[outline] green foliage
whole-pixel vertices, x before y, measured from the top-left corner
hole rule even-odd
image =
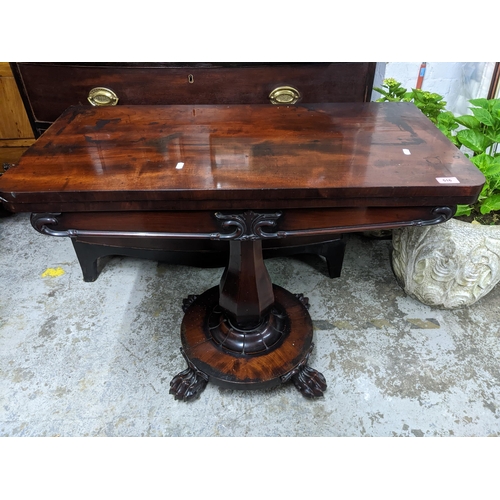
[[[483,215],[488,214],[493,211],[500,211],[500,155],[493,156],[484,152],[479,154],[475,155],[470,158],[472,162],[481,170],[485,177],[486,181],[475,206],[460,206],[460,211],[457,210],[457,216],[464,215],[470,215],[474,209]]]
[[[420,89],[412,89],[412,98],[414,103],[433,123],[437,124],[438,117],[443,111],[447,103],[444,101],[442,96],[436,93],[432,93],[427,91],[423,91]]]
[[[413,89],[409,92],[398,82],[395,79],[389,78],[383,81],[382,88],[375,87],[373,88],[383,96],[376,101],[379,102],[413,102],[433,123],[437,124],[438,117],[444,110],[446,103],[441,95],[418,89]]]
[[[460,147],[460,143],[458,141],[454,132],[460,125],[456,122],[455,116],[450,111],[445,111],[440,113],[437,117],[437,122],[436,124],[438,128],[443,134],[447,136],[450,141],[454,143],[458,147]]]
[[[472,115],[464,115],[455,118],[456,122],[463,128],[456,133],[456,139],[459,147],[464,146],[473,153],[466,153],[474,164],[481,170],[485,177],[486,181],[475,206],[459,206],[456,215],[469,215],[475,212],[484,215],[500,210],[500,155],[497,151],[500,140],[500,99],[482,99],[470,99]]]
[[[457,133],[457,138],[460,144],[468,148],[476,154],[486,153],[495,156],[500,140],[500,99],[474,99],[469,101],[474,107],[470,108],[473,114],[456,117],[456,122],[465,128]]]
[[[485,215],[494,212],[500,211],[500,151],[497,153],[500,140],[500,99],[486,99],[482,98],[470,100],[472,115],[455,116],[449,111],[445,110],[446,103],[441,95],[413,88],[410,93],[400,85],[395,79],[390,78],[384,80],[382,88],[373,88],[383,96],[376,102],[413,102],[438,128],[449,140],[459,148],[465,147],[470,152],[464,152],[470,159],[484,174],[486,181],[475,205],[459,205],[455,216]]]
[[[373,89],[380,93],[383,97],[377,100],[376,102],[393,102],[410,101],[406,98],[409,93],[399,82],[392,78],[388,78],[383,81],[382,88],[373,87],[375,88]]]

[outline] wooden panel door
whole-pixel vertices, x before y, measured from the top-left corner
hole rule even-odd
[[[3,170],[3,164],[7,165],[17,163],[22,155],[30,145],[34,143],[35,139],[20,95],[8,62],[0,62],[0,175]]]

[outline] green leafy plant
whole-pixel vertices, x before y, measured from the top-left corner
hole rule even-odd
[[[449,140],[459,148],[461,147],[461,143],[458,140],[454,131],[459,127],[454,115],[448,111],[443,111],[438,115],[436,124],[438,128],[445,135],[446,135]]]
[[[500,141],[500,99],[473,99],[469,101],[474,107],[470,108],[474,115],[464,115],[454,119],[461,125],[465,128],[457,133],[457,138],[460,143],[478,154],[487,153],[491,155],[495,155]]]
[[[383,80],[382,88],[374,87],[373,89],[381,94],[383,96],[375,101],[378,102],[400,102],[406,100],[406,96],[408,93],[407,89],[401,86],[400,82],[399,82],[392,78],[388,78]]]
[[[493,156],[483,152],[470,158],[472,162],[482,171],[485,177],[486,181],[477,201],[475,205],[458,205],[455,216],[468,216],[472,214],[480,214],[485,215],[500,210],[500,155]]]
[[[458,205],[456,216],[479,214],[486,215],[500,210],[500,154],[497,149],[500,141],[500,99],[481,99],[469,100],[474,107],[470,107],[472,114],[455,117],[456,122],[463,127],[455,135],[457,147],[465,146],[470,152],[465,153],[470,159],[484,174],[486,181],[476,204],[471,206],[463,205]]]
[[[438,117],[443,111],[447,102],[443,100],[443,96],[419,89],[414,89],[407,91],[399,82],[392,78],[388,78],[383,81],[382,88],[375,87],[373,88],[383,96],[375,101],[378,102],[413,102],[433,123],[437,124]]]

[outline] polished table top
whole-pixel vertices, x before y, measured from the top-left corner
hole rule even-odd
[[[201,209],[212,199],[219,209],[376,206],[430,206],[474,203],[485,178],[456,147],[411,103],[346,103],[342,104],[312,104],[289,106],[251,105],[71,107],[55,122],[21,159],[19,164],[0,178],[0,196],[11,211],[36,211],[101,210],[111,201],[117,209]]]

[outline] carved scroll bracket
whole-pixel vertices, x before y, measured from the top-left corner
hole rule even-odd
[[[51,236],[62,237],[71,237],[77,235],[77,231],[72,229],[66,230],[55,230],[48,226],[57,226],[59,222],[57,217],[61,215],[60,213],[32,213],[30,219],[31,224],[34,229],[43,234]]]
[[[252,211],[246,211],[241,214],[230,214],[228,215],[217,212],[215,216],[223,229],[234,228],[233,232],[229,233],[222,233],[218,239],[243,240],[254,240],[276,238],[283,237],[281,233],[273,233],[264,231],[264,227],[274,227],[278,219],[282,214],[280,212],[260,214]]]
[[[280,211],[269,213],[257,213],[250,210],[235,214],[224,214],[218,211],[214,215],[221,229],[220,232],[197,233],[121,231],[87,230],[72,229],[58,230],[53,227],[59,224],[60,213],[32,213],[31,218],[31,224],[39,232],[46,235],[61,237],[130,237],[145,238],[192,239],[231,240],[238,241],[293,237],[302,236],[316,236],[332,234],[341,232],[364,231],[379,229],[392,229],[411,226],[427,226],[441,223],[446,221],[454,215],[457,207],[437,207],[432,210],[432,218],[406,221],[401,221],[372,224],[358,224],[350,226],[333,226],[321,228],[285,231],[266,231],[265,229],[274,228],[282,215]]]
[[[451,207],[438,207],[432,210],[432,214],[435,216],[434,219],[426,220],[418,220],[412,225],[419,226],[425,226],[434,225],[445,222],[451,218],[456,212],[456,206]]]
[[[32,213],[30,221],[34,229],[43,234],[51,236],[64,237],[139,237],[178,239],[200,239],[223,240],[253,240],[282,237],[281,233],[272,233],[264,231],[264,227],[271,227],[275,225],[277,219],[281,216],[281,212],[261,214],[250,211],[246,211],[240,214],[233,214],[227,215],[216,212],[215,217],[223,231],[206,233],[172,232],[110,231],[106,230],[54,229],[59,223],[60,213]]]

